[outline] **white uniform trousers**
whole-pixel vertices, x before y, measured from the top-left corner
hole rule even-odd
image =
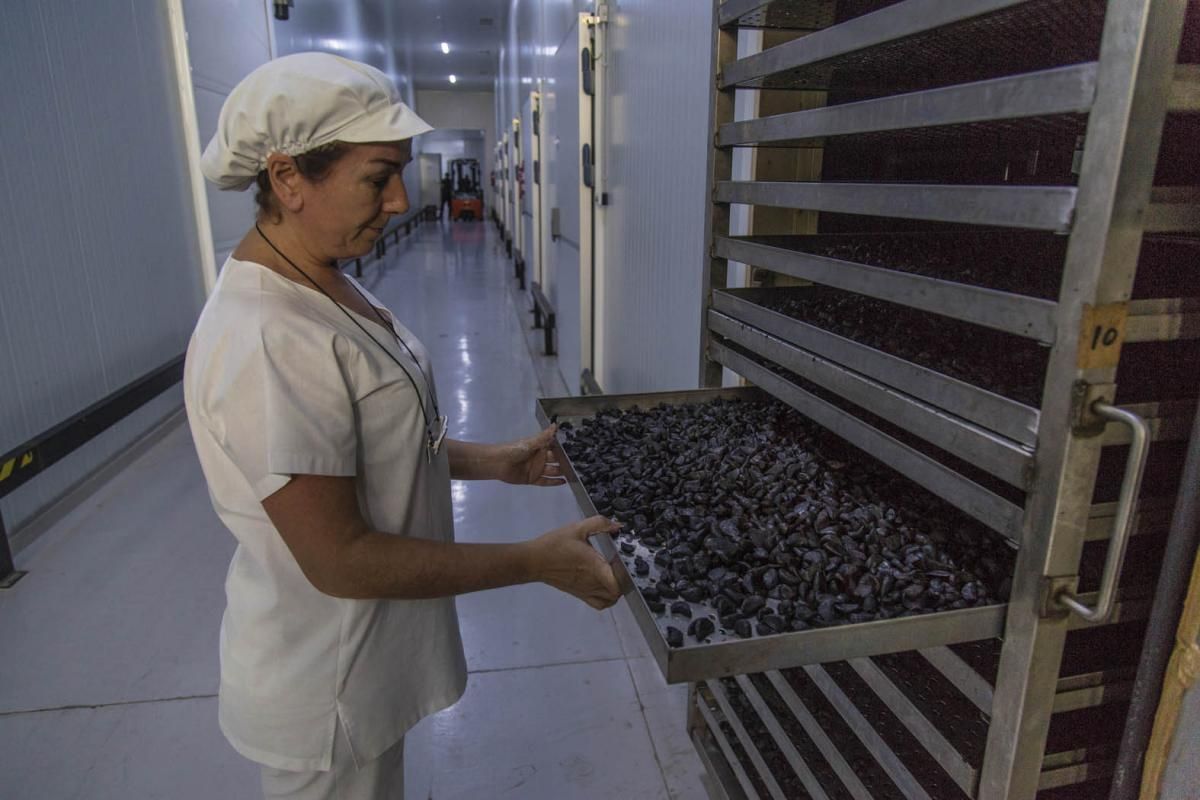
[[[263,792],[265,800],[404,800],[403,738],[378,758],[360,766],[356,764],[341,724],[337,724],[332,754],[331,770],[325,771],[288,771],[265,766],[261,768]]]

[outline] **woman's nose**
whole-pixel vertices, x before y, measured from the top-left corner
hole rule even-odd
[[[406,189],[401,175],[395,174],[388,183],[384,200],[383,209],[387,214],[402,214],[409,210],[409,201]]]

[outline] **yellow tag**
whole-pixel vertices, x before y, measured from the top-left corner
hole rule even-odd
[[[1117,366],[1124,337],[1128,311],[1126,303],[1115,303],[1096,307],[1085,305],[1079,344],[1078,365],[1079,369],[1098,369],[1113,368]]]

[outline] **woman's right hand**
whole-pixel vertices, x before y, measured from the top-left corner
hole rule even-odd
[[[582,600],[595,609],[602,610],[615,604],[621,594],[615,574],[603,557],[588,542],[589,537],[596,534],[607,535],[619,529],[620,525],[602,516],[597,515],[582,521],[570,524],[544,534],[529,542],[533,559],[534,574],[536,579]]]

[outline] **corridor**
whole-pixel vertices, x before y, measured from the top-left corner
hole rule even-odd
[[[203,800],[259,797],[257,767],[240,758],[223,740],[216,723],[217,634],[223,603],[223,579],[235,543],[213,512],[182,414],[166,435],[21,553],[21,567],[30,571],[15,590],[0,594],[0,640],[12,657],[0,659],[0,749],[5,767],[0,792],[6,800],[156,798]],[[531,585],[461,597],[458,606],[471,677],[466,695],[457,705],[421,723],[406,740],[406,795],[410,800],[498,798],[703,798],[702,767],[685,729],[686,688],[666,686],[623,602],[602,614],[546,586]],[[535,432],[534,401],[543,391],[561,392],[561,386],[542,387],[526,337],[529,315],[517,301],[510,265],[490,224],[425,224],[365,268],[362,282],[423,340],[433,355],[441,405],[450,419],[451,437],[498,442]],[[570,490],[455,482],[453,489],[456,532],[462,542],[503,542],[529,538],[580,516]]]

